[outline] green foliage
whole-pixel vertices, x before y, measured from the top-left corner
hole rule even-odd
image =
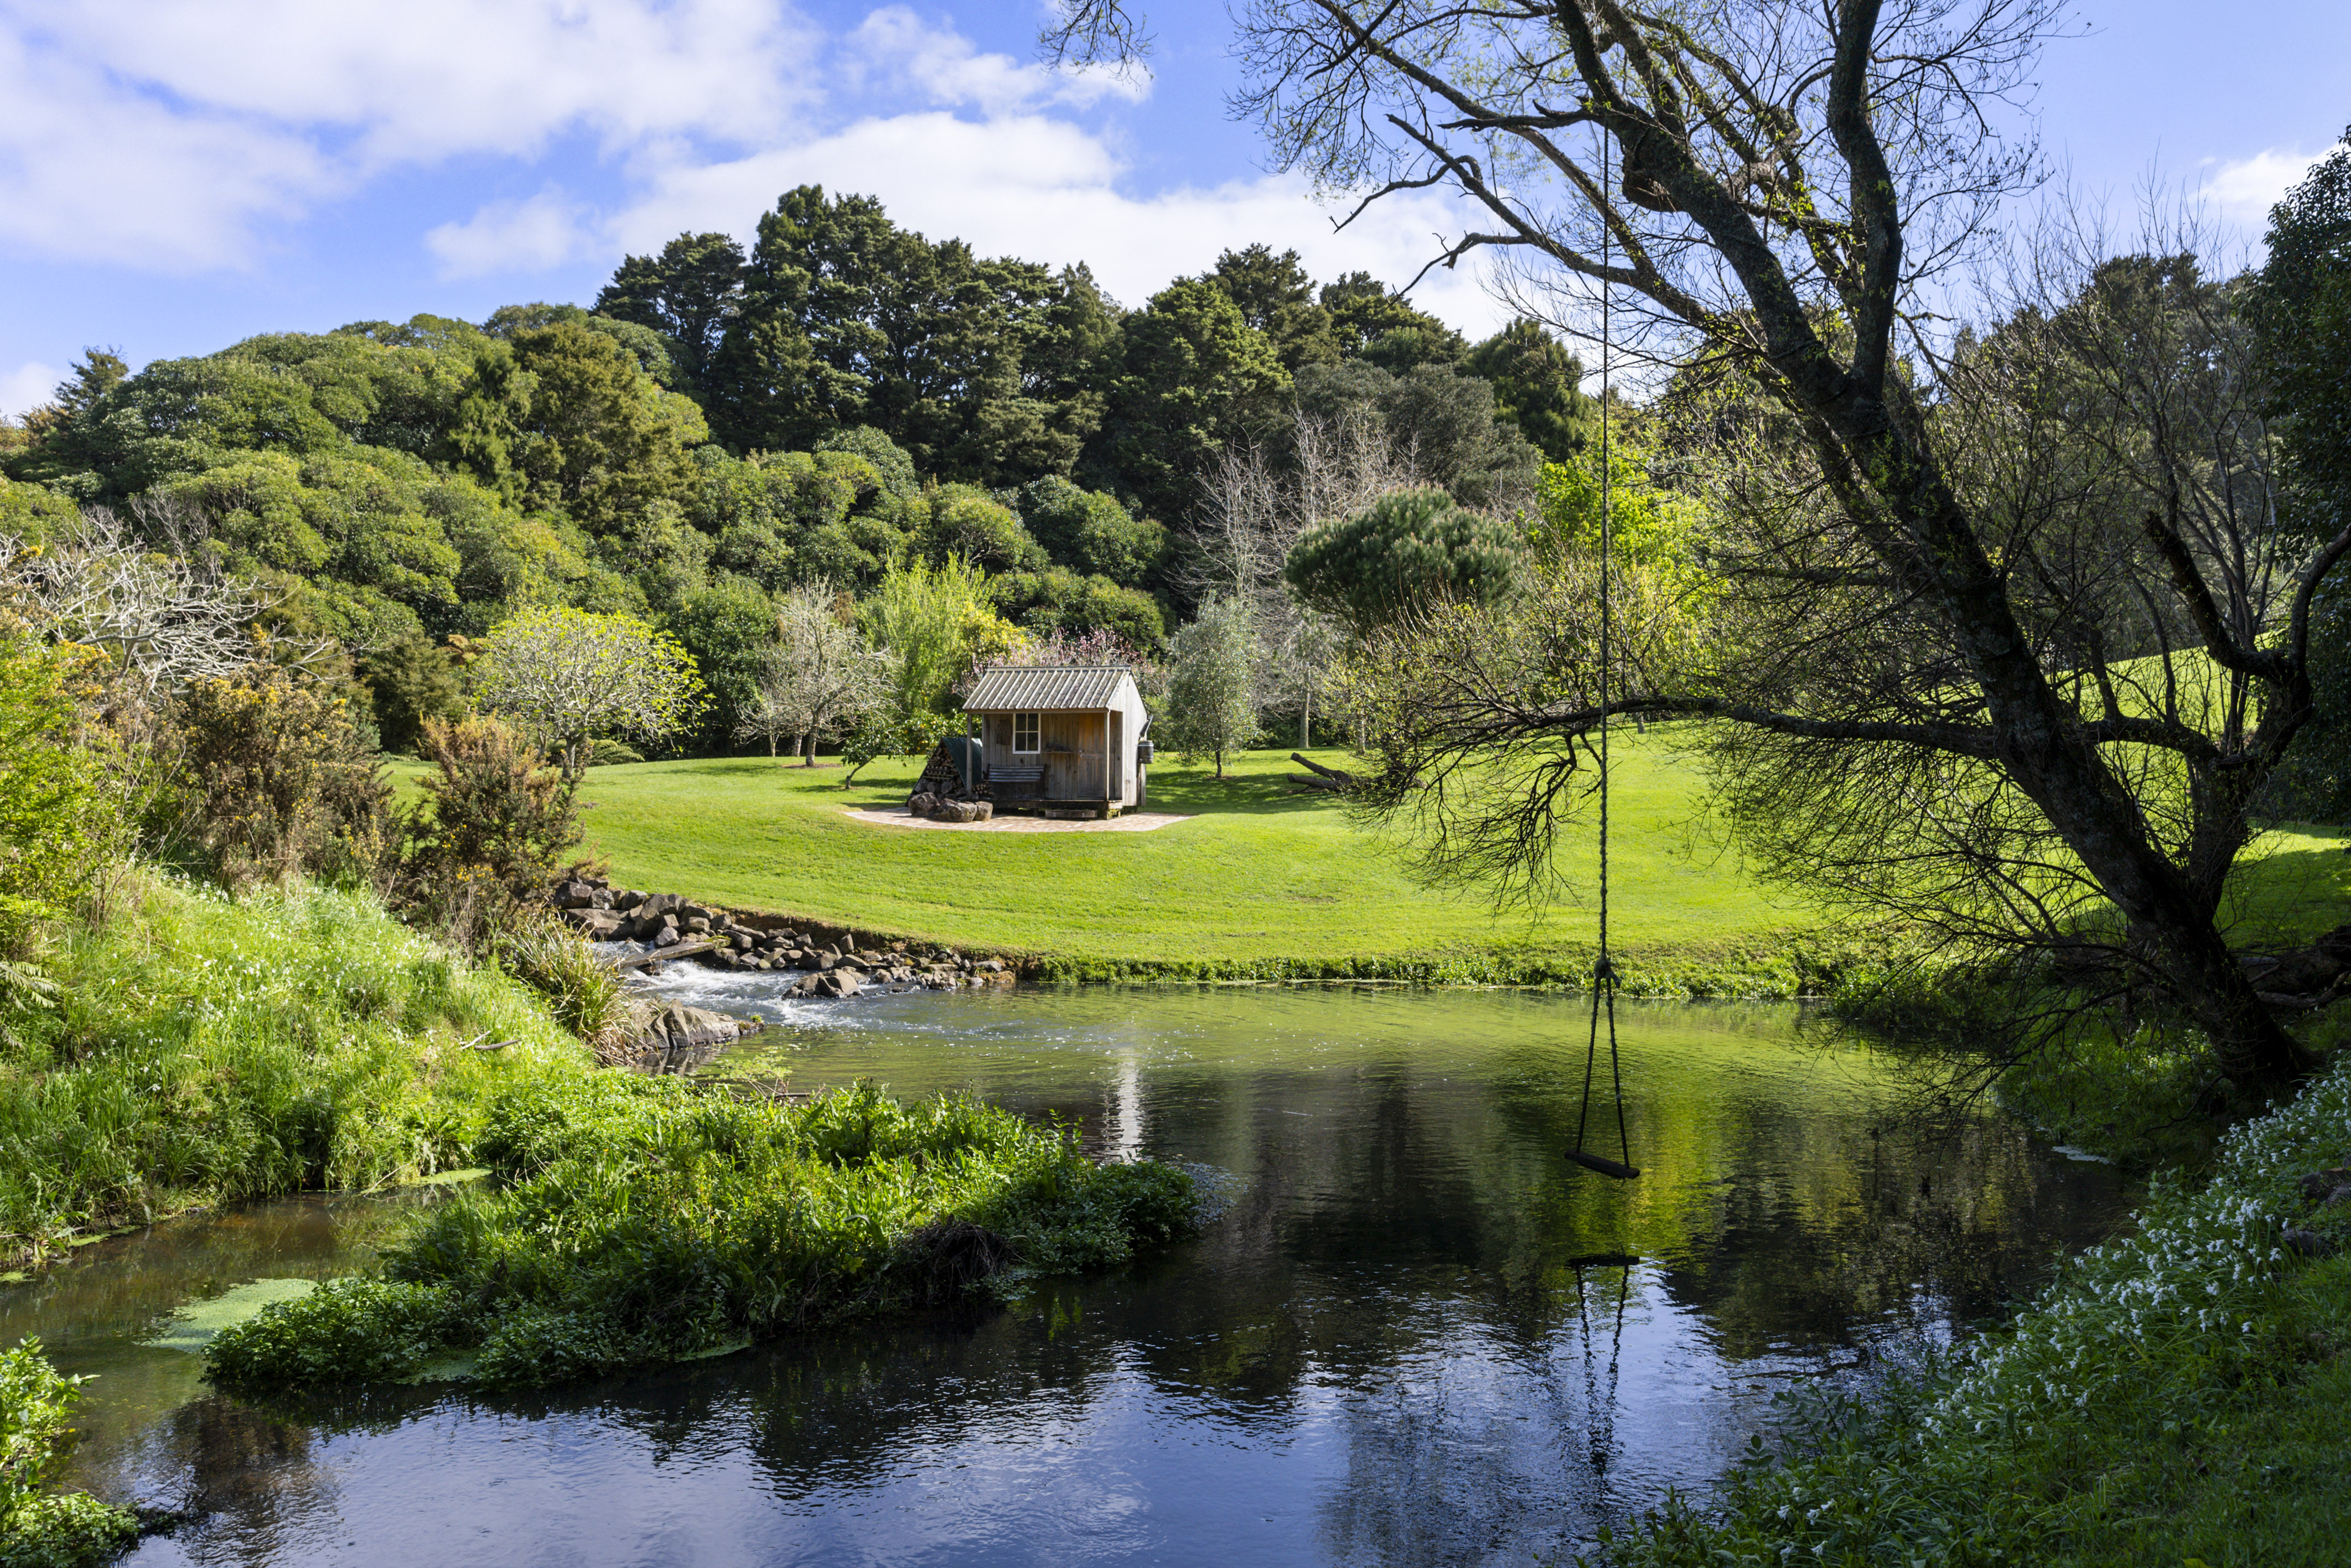
[[[411,636],[369,654],[360,666],[360,674],[371,697],[377,731],[387,751],[410,752],[417,746],[423,724],[428,720],[455,718],[463,709],[463,696],[455,668],[446,649],[420,636]]]
[[[1498,419],[1494,390],[1485,380],[1456,372],[1449,365],[1421,365],[1396,375],[1364,359],[1309,368],[1298,376],[1295,402],[1300,412],[1338,431],[1356,426],[1378,432],[1397,451],[1408,453],[1413,469],[1468,507],[1487,507],[1518,500],[1531,484],[1541,456],[1510,422]]]
[[[758,689],[763,660],[774,645],[776,607],[767,593],[751,582],[730,576],[686,595],[664,618],[665,628],[676,638],[707,691],[709,700],[700,716],[699,735],[705,746],[723,745],[758,702]]]
[[[2351,390],[2346,390],[2342,367],[2351,360],[2351,153],[2337,150],[2325,158],[2273,211],[2267,240],[2268,260],[2254,282],[2249,308],[2271,389],[2266,411],[2278,421],[2287,524],[2322,545],[2351,517]],[[2310,641],[2315,712],[2291,749],[2283,779],[2301,813],[2314,816],[2351,816],[2351,585],[2339,566],[2314,598]]]
[[[493,951],[500,965],[543,997],[551,1014],[566,1030],[583,1041],[597,1044],[610,1038],[628,1021],[631,996],[621,972],[597,955],[577,929],[549,910],[538,909],[504,923],[493,941]]]
[[[1033,482],[1020,492],[1020,509],[1029,529],[1054,563],[1081,575],[1101,576],[1127,587],[1140,587],[1165,558],[1170,545],[1166,529],[1153,519],[1135,517],[1112,495],[1088,491],[1060,476],[1048,476]]]
[[[454,722],[428,719],[420,729],[420,753],[434,770],[418,781],[423,802],[410,819],[402,867],[404,898],[423,919],[469,947],[485,926],[502,923],[512,906],[547,886],[559,858],[581,838],[576,798],[577,776],[557,769],[521,733],[493,719],[475,719]]]
[[[115,918],[100,931],[76,927],[62,933],[47,963],[59,989],[58,1007],[15,1030],[0,1076],[0,1268],[41,1261],[76,1235],[240,1199],[318,1189],[366,1189],[468,1165],[486,1096],[499,1085],[579,1075],[585,1054],[504,974],[473,968],[393,921],[370,896],[298,888],[235,900],[170,882],[134,880]],[[463,1048],[481,1040],[517,1042],[494,1053]]]
[[[1171,649],[1165,720],[1167,741],[1179,755],[1213,757],[1218,779],[1224,776],[1227,755],[1253,742],[1258,732],[1257,668],[1261,654],[1246,600],[1213,597],[1203,605],[1198,618],[1178,630]]]
[[[1539,322],[1521,317],[1472,348],[1461,363],[1462,371],[1491,384],[1498,416],[1516,425],[1520,433],[1552,462],[1566,463],[1597,439],[1598,404],[1580,391],[1583,370],[1580,358]]]
[[[722,439],[740,450],[805,448],[848,426],[873,427],[908,452],[920,471],[945,479],[1002,486],[1068,469],[1100,418],[1100,404],[1069,383],[1087,374],[1069,359],[1105,349],[1087,329],[1091,278],[1007,258],[980,259],[961,241],[931,242],[890,222],[878,201],[804,186],[785,193],[759,223],[758,242],[743,271],[742,296],[708,378],[708,405]]]
[[[2316,1562],[2333,1553],[2351,1510],[2331,1460],[2350,1376],[2351,1269],[2342,1258],[2311,1267],[2280,1245],[2283,1226],[2313,1226],[2337,1244],[2351,1237],[2351,1210],[2320,1209],[2295,1187],[2298,1176],[2351,1158],[2351,1067],[2337,1066],[2286,1106],[2231,1131],[2201,1189],[2175,1178],[2158,1179],[2130,1232],[2073,1259],[2037,1301],[1949,1362],[1883,1389],[1866,1405],[1833,1398],[1798,1403],[1783,1449],[1758,1447],[1708,1512],[1677,1502],[1613,1547],[1614,1562],[1645,1565],[1824,1561],[1850,1563]]]
[[[870,733],[875,739],[922,716],[948,714],[956,686],[976,664],[1015,644],[1021,634],[995,612],[983,572],[952,557],[935,568],[920,561],[888,574],[877,592],[859,607],[860,623],[869,644],[885,655],[891,673],[891,694],[884,717]]]
[[[47,1359],[37,1339],[26,1339],[0,1354],[0,1568],[75,1568],[110,1559],[137,1538],[137,1521],[128,1511],[108,1506],[84,1493],[57,1495],[45,1490],[73,1436],[68,1421],[86,1377],[60,1376]]]
[[[902,1105],[866,1084],[832,1091],[802,1106],[715,1096],[677,1079],[598,1074],[556,1095],[535,1090],[503,1098],[492,1110],[477,1152],[508,1180],[494,1191],[466,1193],[426,1217],[408,1241],[386,1251],[387,1281],[350,1283],[322,1308],[314,1297],[272,1306],[214,1341],[210,1370],[223,1381],[266,1386],[340,1366],[358,1376],[397,1375],[432,1354],[423,1334],[437,1330],[448,1350],[478,1344],[475,1376],[507,1386],[573,1380],[755,1338],[957,1299],[980,1290],[1015,1260],[1025,1273],[1071,1272],[1114,1266],[1190,1229],[1191,1179],[1169,1166],[1096,1166],[1078,1152],[1074,1129],[1041,1129],[967,1096]],[[383,1340],[369,1373],[371,1326]]]
[[[1081,639],[1105,631],[1137,650],[1156,651],[1165,638],[1165,618],[1157,601],[1141,590],[1121,587],[1106,576],[1083,577],[1072,571],[1057,567],[1040,573],[1010,573],[990,579],[987,589],[999,614],[1030,634]]]
[[[1460,358],[1466,347],[1459,335],[1435,317],[1420,311],[1367,272],[1345,275],[1321,289],[1320,302],[1330,317],[1333,334],[1344,358],[1365,359],[1392,373],[1400,373],[1422,363],[1449,364]]]
[[[663,390],[621,342],[579,321],[562,320],[514,332],[510,341],[488,341],[475,356],[472,383],[458,408],[449,442],[454,452],[489,484],[525,508],[559,508],[593,535],[625,536],[662,503],[680,504],[690,494],[695,475],[687,450],[709,439],[702,414],[687,398]]]
[[[1293,249],[1276,254],[1261,243],[1220,254],[1216,268],[1204,277],[1231,299],[1250,328],[1264,335],[1280,363],[1293,377],[1304,365],[1334,361],[1343,352],[1328,310],[1315,301],[1315,287]]]
[[[1392,493],[1353,518],[1311,528],[1292,547],[1283,575],[1303,601],[1361,631],[1385,625],[1415,607],[1449,602],[1490,605],[1507,598],[1517,584],[1520,568],[1517,542],[1507,526],[1458,507],[1444,491],[1424,490]]]
[[[378,775],[380,758],[372,738],[357,725],[350,699],[319,680],[273,665],[256,664],[235,677],[193,680],[172,703],[189,832],[207,870],[231,888],[307,874],[343,885],[374,886],[393,849],[389,788]]]
[[[1686,576],[1695,576],[1699,566],[1702,515],[1698,504],[1651,479],[1652,453],[1620,435],[1612,442],[1607,473],[1611,549],[1614,560],[1625,566],[1659,568]],[[1602,542],[1602,470],[1596,444],[1562,462],[1544,464],[1538,484],[1539,521],[1529,532],[1529,547],[1537,561],[1549,567],[1572,556],[1596,557]]]
[[[739,306],[744,254],[729,234],[706,233],[681,234],[665,244],[658,256],[627,256],[594,302],[594,314],[637,324],[658,332],[667,341],[687,389],[701,389],[707,380],[724,330]]]
[[[958,559],[984,572],[1042,569],[1049,562],[1045,553],[1012,510],[974,486],[950,483],[931,495],[919,537],[925,556],[935,566]]]
[[[25,957],[44,927],[64,916],[102,860],[120,844],[120,828],[97,782],[97,763],[77,742],[77,713],[71,686],[79,662],[74,653],[0,624],[0,961]]]
[[[1184,279],[1160,293],[1125,323],[1123,371],[1115,383],[1103,435],[1107,459],[1153,516],[1188,515],[1195,501],[1194,487],[1225,447],[1262,441],[1278,428],[1290,379],[1264,336],[1251,328],[1233,300],[1211,282]]]
[[[204,1354],[209,1372],[225,1383],[298,1390],[339,1383],[399,1380],[417,1373],[463,1326],[463,1316],[446,1293],[431,1287],[369,1280],[333,1280],[290,1300],[274,1303],[248,1320],[224,1329],[206,1344]]]

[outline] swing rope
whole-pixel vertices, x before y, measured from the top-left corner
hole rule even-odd
[[[1601,391],[1600,453],[1602,462],[1600,551],[1599,720],[1598,952],[1593,970],[1593,1002],[1584,1083],[1573,1160],[1603,1175],[1631,1180],[1641,1173],[1630,1161],[1614,1003],[1618,980],[1609,950],[1610,739],[1608,716],[1613,630],[1613,557],[1611,346],[1610,322],[1613,290],[1604,275],[1611,257],[1611,237],[1604,213],[1600,252],[1603,270],[1600,349]],[[1612,1160],[1586,1152],[1584,1146],[1604,1006],[1605,1011],[1621,1160]],[[1603,132],[1601,190],[1609,190],[1610,147]]]

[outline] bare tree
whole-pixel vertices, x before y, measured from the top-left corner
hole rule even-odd
[[[1994,210],[2032,177],[2032,148],[2002,140],[1998,101],[2018,91],[2055,15],[2052,0],[1706,0],[1664,12],[1606,0],[1249,0],[1239,15],[1245,109],[1261,119],[1280,162],[1373,199],[1413,188],[1448,188],[1479,215],[1435,260],[1447,264],[1488,247],[1586,308],[1605,291],[1635,340],[1749,383],[1768,408],[1788,493],[1740,521],[1749,540],[1727,581],[1751,597],[1761,625],[1775,605],[1809,607],[1803,638],[1767,654],[1766,679],[1699,690],[1633,690],[1614,711],[1702,715],[1740,725],[1802,799],[1855,802],[1833,782],[1859,756],[1893,770],[1914,809],[1945,798],[1938,777],[1963,779],[2058,843],[2128,930],[2137,976],[2178,999],[2237,1082],[2258,1090],[2294,1078],[2312,1060],[2271,1014],[2230,951],[2217,919],[2246,802],[2312,711],[2307,638],[2312,593],[2351,545],[2351,529],[2282,557],[2258,506],[2217,535],[2179,483],[2200,461],[2176,430],[2148,466],[2158,483],[2111,586],[2213,674],[2213,702],[2137,706],[2113,685],[2117,646],[2088,660],[2056,570],[2044,583],[1964,419],[1946,419],[1935,398],[1962,377],[1948,348],[1924,328],[1956,265],[1983,254]],[[1521,802],[1520,864],[1540,855],[1562,776],[1599,717],[1590,680],[1562,680],[1542,700],[1497,698],[1490,717],[1406,742],[1424,760],[1460,745],[1524,740],[1558,749]],[[1108,47],[1133,32],[1116,6],[1081,3],[1064,18],[1063,42]],[[2124,400],[2138,440],[2176,403]],[[1441,794],[1416,796],[1424,821],[1443,829]],[[2273,575],[2231,555],[2240,544],[2278,561]],[[2014,495],[2046,517],[2052,488]]]
[[[254,662],[257,655],[250,627],[275,601],[271,595],[219,573],[186,551],[157,552],[140,545],[112,511],[85,508],[69,530],[35,548],[17,536],[0,534],[0,597],[28,622],[52,637],[99,650],[106,658],[106,674],[124,700],[144,705],[193,680],[228,677]]]
[[[852,723],[877,706],[887,692],[889,670],[886,658],[866,648],[852,621],[845,616],[839,589],[821,579],[790,589],[778,601],[776,615],[777,644],[763,657],[753,703],[737,724],[738,736],[767,739],[774,757],[778,739],[792,738],[800,741],[804,766],[812,768],[818,738]]]

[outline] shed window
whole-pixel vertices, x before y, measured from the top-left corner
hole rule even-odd
[[[1040,752],[1040,716],[1034,712],[1014,714],[1012,751],[1017,753],[1034,753]]]

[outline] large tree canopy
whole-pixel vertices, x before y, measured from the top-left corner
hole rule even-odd
[[[2183,278],[2114,279],[2051,347],[2072,357],[2064,386],[2035,382],[2006,354],[1962,361],[1909,325],[1932,314],[1927,286],[1969,255],[2030,167],[2031,152],[2000,138],[1987,106],[2020,88],[2053,12],[2043,0],[1849,0],[1823,9],[1740,0],[1655,13],[1605,0],[1513,0],[1471,8],[1423,0],[1364,8],[1337,0],[1261,0],[1240,14],[1241,107],[1262,124],[1280,165],[1369,193],[1446,186],[1478,216],[1431,261],[1496,250],[1572,315],[1605,287],[1653,349],[1699,357],[1744,391],[1721,413],[1715,499],[1730,522],[1725,572],[1749,630],[1702,684],[1670,686],[1619,672],[1617,711],[1710,716],[1742,728],[1749,804],[1780,820],[1870,828],[1828,836],[1818,857],[1787,834],[1788,868],[1836,872],[1846,848],[1876,840],[1879,866],[1916,850],[1980,936],[2090,942],[2106,909],[2120,925],[2104,950],[2124,981],[2170,995],[2201,1025],[2236,1080],[2274,1085],[2309,1060],[2255,994],[2216,923],[2227,871],[2247,837],[2246,806],[2312,711],[2308,607],[2351,532],[2279,530],[2244,389],[2212,379],[2242,358],[2208,298]],[[1528,670],[1424,663],[1431,683],[1395,737],[1394,799],[1447,843],[1538,860],[1581,744],[1599,718],[1588,663],[1526,689]],[[1048,41],[1102,52],[1137,41],[1116,0],[1079,0]],[[1439,771],[1442,758],[1500,747],[1526,766]],[[2043,320],[2088,286],[2080,265],[2032,306]]]

